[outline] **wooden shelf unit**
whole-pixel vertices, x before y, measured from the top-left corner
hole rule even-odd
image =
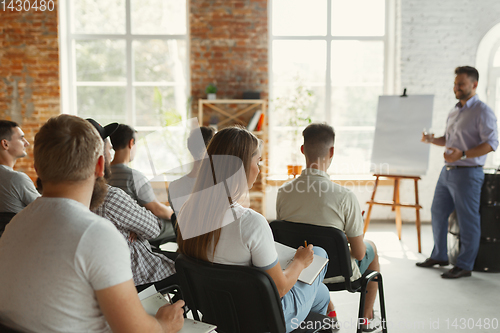
[[[262,159],[263,161],[260,174],[260,183],[255,186],[261,190],[250,190],[251,198],[261,198],[261,209],[257,211],[264,215],[266,210],[265,200],[266,184],[268,165],[268,129],[267,100],[261,99],[222,99],[214,100],[200,99],[198,102],[198,120],[201,126],[209,126],[209,121],[204,119],[204,115],[210,110],[212,114],[214,113],[219,117],[223,118],[217,124],[218,130],[235,124],[239,124],[246,127],[249,121],[245,119],[250,119],[256,111],[261,110],[264,117],[264,122],[259,131],[252,131],[252,133],[262,140]]]

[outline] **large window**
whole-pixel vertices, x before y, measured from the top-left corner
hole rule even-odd
[[[335,162],[329,171],[336,174],[369,174],[378,96],[387,93],[391,93],[392,85],[388,83],[391,46],[389,30],[392,1],[388,0],[271,0],[271,57],[272,61],[271,88],[272,109],[271,128],[271,174],[286,174],[286,164],[306,164],[299,151],[302,140],[301,133],[309,121],[327,122],[335,128],[336,134]]]
[[[63,23],[65,28],[61,45],[63,49],[63,112],[76,114],[82,117],[91,117],[103,124],[114,122],[127,123],[141,132],[150,132],[173,121],[185,120],[188,91],[187,68],[187,5],[185,0],[71,0],[62,4]]]

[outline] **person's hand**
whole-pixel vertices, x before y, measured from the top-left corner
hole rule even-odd
[[[446,147],[446,150],[443,156],[446,162],[450,163],[454,162],[458,160],[462,157],[463,153],[464,152],[456,148],[450,147]]]
[[[172,333],[176,333],[182,328],[184,323],[184,319],[183,315],[184,311],[183,307],[185,303],[182,299],[176,302],[176,303],[163,306],[159,308],[157,312],[155,317],[160,323],[162,327],[164,332]]]
[[[305,268],[309,266],[312,262],[314,253],[312,244],[309,244],[306,249],[302,246],[300,246],[297,250],[293,259],[303,264]]]
[[[132,232],[130,232],[129,235],[129,241],[131,242],[135,242],[133,241],[137,240],[138,237],[136,233]]]
[[[432,143],[434,140],[434,134],[422,132],[422,135],[421,142],[428,143]]]

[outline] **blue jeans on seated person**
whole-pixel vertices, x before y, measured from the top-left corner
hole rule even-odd
[[[374,250],[371,244],[365,241],[364,243],[366,247],[366,250],[364,258],[360,261],[359,261],[355,259],[355,261],[359,268],[361,274],[364,274],[368,267],[371,263],[373,260],[375,256]]]
[[[288,333],[298,328],[298,325],[303,321],[311,311],[317,313],[324,314],[326,315],[327,308],[330,301],[330,296],[328,288],[322,282],[326,274],[328,263],[323,269],[315,280],[312,285],[297,281],[290,291],[286,295],[282,297],[281,301],[286,325],[286,332]],[[314,254],[327,258],[329,258],[325,250],[319,247],[313,247]]]

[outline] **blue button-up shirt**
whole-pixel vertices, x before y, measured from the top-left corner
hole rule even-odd
[[[453,147],[461,150],[466,151],[486,142],[491,146],[493,150],[497,150],[498,144],[497,119],[492,109],[487,105],[478,99],[478,95],[473,95],[462,108],[460,102],[451,110],[448,117],[445,136],[446,142],[446,147]],[[445,165],[468,166],[485,165],[486,155],[477,157],[460,160],[450,163]]]

